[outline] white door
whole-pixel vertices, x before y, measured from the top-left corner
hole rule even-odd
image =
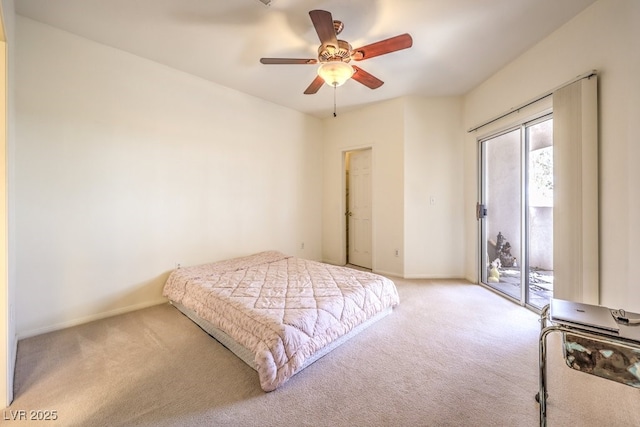
[[[347,230],[348,238],[348,263],[371,269],[372,265],[371,209],[371,176],[372,172],[371,149],[347,152],[348,170],[348,192]]]

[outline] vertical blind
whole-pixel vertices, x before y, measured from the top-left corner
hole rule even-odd
[[[593,75],[570,84],[553,92],[554,186],[553,234],[554,248],[554,297],[568,300],[593,304],[599,304],[598,176],[598,123],[597,76]]]

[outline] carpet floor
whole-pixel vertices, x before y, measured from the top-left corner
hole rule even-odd
[[[15,381],[15,401],[5,410],[2,425],[121,426],[538,426],[538,405],[534,399],[538,386],[538,356],[539,316],[479,286],[456,280],[408,280],[395,278],[402,302],[391,314],[293,377],[286,385],[268,394],[259,389],[258,374],[168,303],[19,341]],[[640,426],[640,390],[567,368],[563,360],[559,336],[549,336],[548,426]],[[56,420],[24,423],[21,410],[28,416],[55,416]]]

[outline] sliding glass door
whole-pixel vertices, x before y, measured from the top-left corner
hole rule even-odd
[[[482,141],[483,165],[483,199],[484,211],[483,244],[484,264],[482,282],[515,299],[520,300],[522,296],[521,269],[518,263],[521,258],[522,211],[521,182],[521,130],[518,128]]]
[[[478,218],[480,222],[481,282],[519,302],[539,310],[549,301],[553,287],[553,216],[553,181],[552,120],[550,115],[516,127],[482,140],[480,146],[481,170],[481,198],[478,208]]]

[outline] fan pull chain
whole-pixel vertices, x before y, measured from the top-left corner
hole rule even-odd
[[[337,117],[336,108],[337,110],[336,104],[336,100],[337,84],[334,84],[334,109],[333,116],[336,117]]]

